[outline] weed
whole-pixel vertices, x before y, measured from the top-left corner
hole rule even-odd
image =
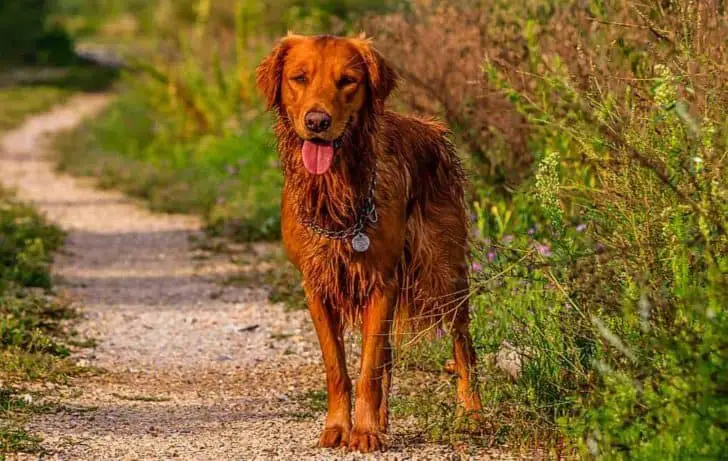
[[[24,383],[29,380],[38,380],[63,382],[70,376],[84,371],[69,360],[68,322],[76,317],[76,312],[68,303],[54,296],[50,290],[49,266],[52,252],[62,243],[63,235],[58,229],[48,224],[30,208],[11,199],[7,192],[0,190],[0,383],[0,416],[3,422],[0,426],[0,454],[11,452],[40,452],[39,439],[22,429],[26,416],[31,412],[47,411],[49,406],[33,403],[40,398],[22,390]]]
[[[301,396],[301,401],[307,408],[311,412],[315,414],[319,414],[326,411],[327,399],[327,392],[323,389],[316,389],[314,390],[310,390],[305,393]]]

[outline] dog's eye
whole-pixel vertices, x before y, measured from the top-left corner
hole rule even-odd
[[[355,78],[347,76],[342,76],[337,83],[337,86],[341,88],[357,83],[357,81]]]
[[[300,75],[296,75],[290,79],[298,83],[302,84],[306,83],[306,76],[302,74]]]

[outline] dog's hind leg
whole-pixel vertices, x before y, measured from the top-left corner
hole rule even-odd
[[[318,295],[307,289],[306,291],[308,306],[319,341],[322,353],[327,379],[327,413],[325,427],[320,438],[318,446],[328,448],[348,445],[351,426],[351,382],[346,369],[344,343],[340,326],[337,319],[322,301]]]
[[[477,387],[476,364],[476,356],[471,335],[469,331],[469,313],[467,295],[463,294],[463,299],[458,308],[452,327],[453,349],[457,379],[457,401],[460,412],[464,411],[473,417],[477,418],[482,406]],[[464,278],[457,288],[455,293],[467,293],[467,282]]]

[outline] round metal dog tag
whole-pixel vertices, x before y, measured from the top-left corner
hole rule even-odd
[[[370,241],[369,237],[365,234],[360,232],[352,238],[351,243],[353,249],[357,252],[364,252],[368,250],[370,246]]]

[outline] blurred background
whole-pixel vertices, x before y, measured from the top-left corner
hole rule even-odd
[[[246,242],[278,239],[281,178],[271,126],[254,84],[254,67],[288,29],[303,34],[368,34],[404,79],[390,104],[393,109],[439,117],[448,123],[472,181],[467,196],[472,212],[472,327],[487,382],[481,389],[488,409],[487,424],[475,435],[453,431],[454,408],[442,405],[453,390],[451,381],[394,402],[400,415],[418,414],[428,439],[451,442],[462,439],[493,445],[539,447],[550,452],[639,459],[725,459],[728,455],[728,240],[728,26],[725,2],[720,0],[635,2],[626,0],[321,0],[1,0],[0,5],[0,86],[16,88],[0,97],[0,123],[11,118],[18,101],[58,102],[72,91],[113,91],[117,97],[104,114],[57,141],[60,169],[143,198],[156,210],[201,214],[214,235]],[[451,347],[446,340],[402,353],[401,366],[440,371]],[[286,266],[267,275],[280,299],[302,306],[295,273]],[[504,373],[497,358],[507,352],[519,363],[512,373]]]

